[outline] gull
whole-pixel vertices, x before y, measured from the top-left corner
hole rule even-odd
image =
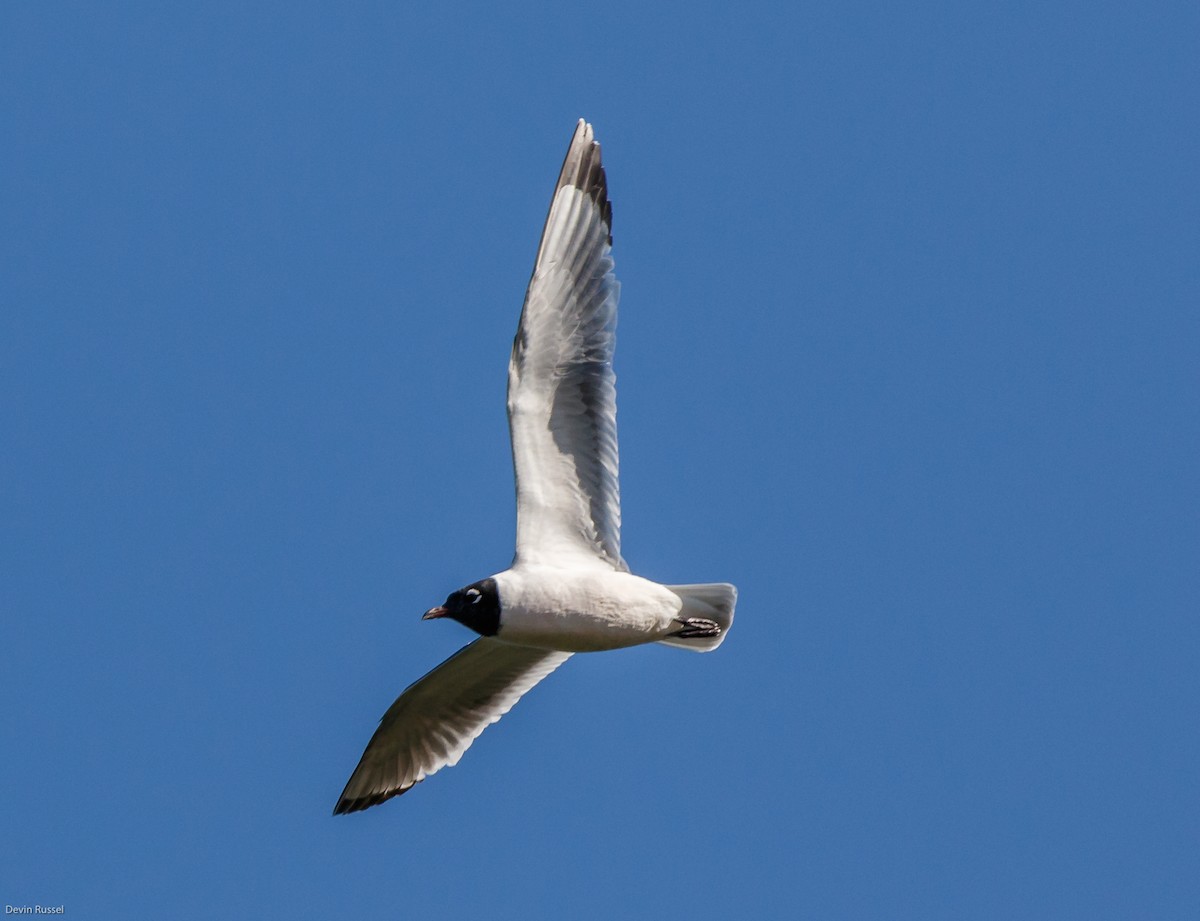
[[[703,652],[718,648],[733,622],[737,591],[728,583],[664,585],[633,575],[621,556],[615,390],[613,359],[619,288],[613,269],[610,205],[600,149],[590,124],[579,120],[558,177],[513,344],[508,373],[507,405],[517,493],[516,553],[511,568],[452,592],[443,604],[426,611],[422,619],[452,618],[481,636],[406,689],[387,710],[334,808],[334,814],[355,813],[403,793],[441,768],[454,765],[485,728],[500,719],[524,694],[575,654],[657,643]]]

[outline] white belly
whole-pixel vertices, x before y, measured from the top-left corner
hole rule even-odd
[[[524,567],[495,575],[501,606],[501,625],[497,638],[518,644],[576,652],[607,650],[658,641],[676,626],[673,622],[682,605],[679,597],[657,583],[626,573],[598,570],[582,572],[541,567]]]

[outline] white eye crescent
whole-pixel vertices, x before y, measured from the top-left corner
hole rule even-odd
[[[478,603],[481,599],[482,596],[478,589],[469,588],[466,593],[472,604]]]

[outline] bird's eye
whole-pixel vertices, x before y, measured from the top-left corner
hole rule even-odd
[[[478,603],[481,599],[482,596],[478,589],[470,588],[466,591],[466,595],[472,604]]]

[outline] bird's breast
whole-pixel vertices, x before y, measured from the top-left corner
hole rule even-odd
[[[497,576],[501,600],[501,618],[498,638],[518,644],[575,652],[598,651],[632,646],[659,640],[669,631],[681,604],[677,596],[656,583],[626,573],[608,572],[581,574],[545,570],[513,575],[512,571]]]

